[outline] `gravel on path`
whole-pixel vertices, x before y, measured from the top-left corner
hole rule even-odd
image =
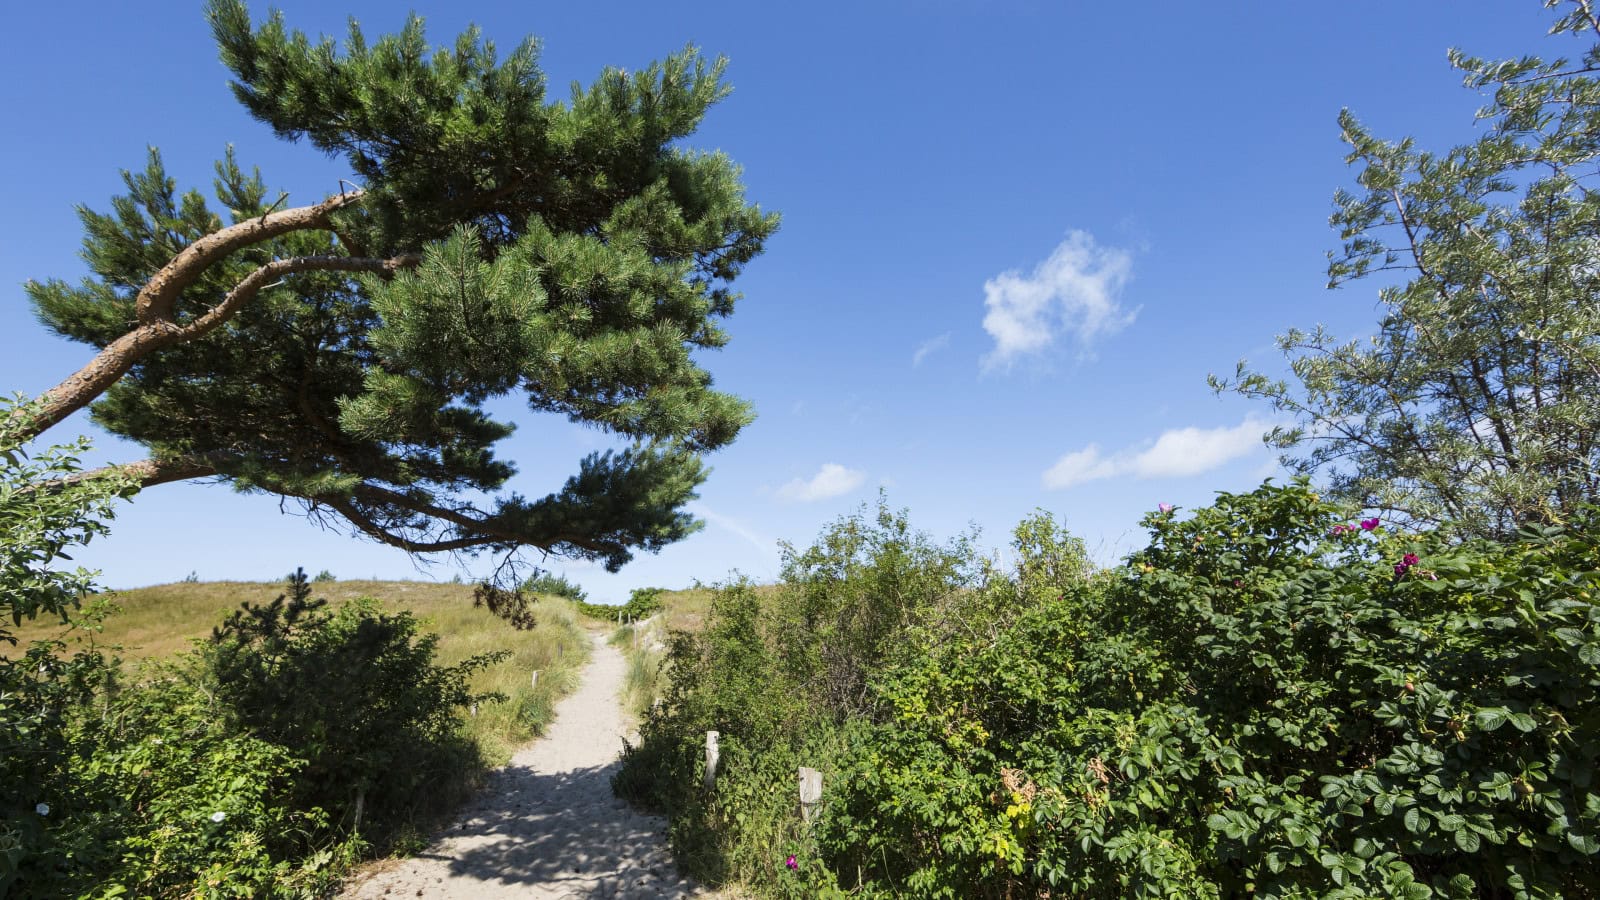
[[[369,876],[343,892],[345,898],[530,898],[546,900],[558,898],[679,898],[703,896],[690,881],[678,875],[664,838],[665,821],[637,813],[611,793],[610,783],[628,727],[618,700],[626,666],[622,654],[598,635],[580,687],[557,704],[555,720],[547,736],[516,754],[508,766],[494,773],[484,794],[461,813],[432,846],[416,856]]]

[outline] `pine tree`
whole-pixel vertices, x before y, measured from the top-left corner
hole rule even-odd
[[[681,148],[713,104],[726,95],[723,60],[707,61],[692,46],[633,74],[611,68],[565,102],[549,102],[532,39],[499,60],[494,45],[470,29],[448,47],[431,51],[415,15],[400,32],[369,43],[353,20],[343,45],[288,30],[277,12],[257,26],[239,0],[211,0],[206,11],[238,101],[278,136],[344,159],[359,181],[316,203],[292,208],[229,150],[216,167],[215,206],[197,189],[179,194],[155,149],[107,212],[80,209],[91,276],[76,286],[57,279],[27,284],[28,294],[47,328],[100,349],[90,363],[47,393],[33,435],[89,404],[98,425],[149,447],[149,459],[119,467],[143,486],[203,477],[299,500],[315,516],[338,515],[363,534],[411,552],[540,550],[620,567],[638,549],[653,551],[698,527],[683,508],[706,475],[701,456],[732,441],[752,415],[743,400],[717,390],[692,354],[726,343],[719,323],[738,299],[729,286],[777,227],[777,216],[745,202],[739,170],[726,156]],[[559,492],[537,499],[498,493],[515,470],[492,450],[512,429],[484,412],[485,402],[515,392],[531,407],[624,437],[630,449],[589,455]]]

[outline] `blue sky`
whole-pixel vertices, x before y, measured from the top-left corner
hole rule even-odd
[[[1449,46],[1492,57],[1579,51],[1543,35],[1550,19],[1536,0],[1348,0],[1306,3],[1125,4],[1070,2],[637,3],[292,1],[279,4],[293,28],[339,34],[352,14],[372,36],[397,29],[413,8],[440,44],[473,22],[505,49],[534,33],[552,85],[591,81],[607,64],[634,69],[690,43],[727,58],[733,91],[690,144],[725,150],[744,167],[749,198],[783,214],[783,228],[738,284],[746,296],[729,322],[730,346],[704,360],[722,387],[753,400],[760,419],[711,461],[714,471],[694,509],[708,524],[702,533],[614,574],[548,559],[600,600],[624,600],[630,587],[777,575],[779,540],[805,546],[826,523],[884,492],[921,527],[943,537],[974,525],[998,548],[1017,521],[1038,507],[1056,514],[1106,562],[1141,543],[1138,518],[1158,502],[1202,506],[1219,490],[1247,490],[1277,469],[1258,437],[1271,422],[1269,408],[1209,392],[1206,373],[1230,373],[1240,357],[1278,371],[1274,334],[1320,323],[1347,337],[1373,330],[1377,285],[1325,290],[1325,254],[1338,240],[1326,223],[1333,191],[1352,182],[1334,118],[1348,106],[1381,137],[1413,136],[1438,150],[1471,139],[1476,97],[1444,62]],[[234,104],[196,1],[26,5],[7,9],[0,92],[9,132],[0,147],[9,200],[0,219],[0,390],[39,394],[86,361],[89,349],[51,337],[35,321],[19,286],[25,279],[81,275],[75,203],[101,209],[155,144],[182,186],[209,186],[211,163],[228,143],[299,203],[320,199],[346,172],[308,147],[281,143]],[[219,484],[156,486],[120,509],[111,534],[77,555],[113,588],[182,579],[273,579],[299,565],[349,578],[448,578],[487,571],[489,562],[422,565],[400,553],[281,514],[276,498],[240,495]],[[558,488],[584,453],[608,445],[605,437],[506,403],[501,412],[520,426],[499,454],[520,464],[511,488],[535,496]],[[93,462],[141,457],[140,448],[99,433]],[[93,429],[81,415],[50,432],[56,440]]]

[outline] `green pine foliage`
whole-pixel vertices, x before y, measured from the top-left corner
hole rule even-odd
[[[549,572],[542,572],[524,581],[520,589],[528,593],[549,595],[567,598],[579,604],[580,611],[587,606],[586,600],[587,594],[581,587],[564,576]]]
[[[139,358],[92,406],[99,425],[146,446],[163,471],[145,482],[220,475],[239,490],[271,492],[302,501],[317,519],[342,518],[356,531],[414,552],[508,552],[525,546],[618,568],[638,550],[652,552],[699,527],[684,508],[707,473],[700,456],[729,443],[752,417],[747,403],[716,389],[694,355],[727,342],[720,324],[739,296],[729,286],[777,227],[777,217],[745,201],[737,167],[721,154],[694,151],[685,144],[712,105],[727,94],[722,61],[707,61],[692,47],[633,73],[611,70],[564,102],[549,99],[531,39],[503,57],[473,29],[445,48],[431,50],[415,15],[399,33],[371,41],[353,24],[343,46],[288,30],[277,13],[258,25],[238,0],[212,0],[206,11],[239,102],[277,135],[341,158],[357,175],[360,189],[342,188],[330,213],[249,241],[181,275],[170,313],[151,310],[141,296],[164,269],[232,224],[266,222],[287,200],[228,151],[217,165],[212,200],[196,189],[180,192],[155,149],[106,212],[80,208],[90,276],[77,285],[54,279],[28,283],[28,293],[44,325],[63,336],[105,349],[137,326],[183,334],[182,340]],[[517,395],[532,409],[600,428],[632,446],[589,456],[542,498],[501,492],[516,468],[493,451],[513,427],[488,415],[486,401]],[[237,309],[226,300],[271,265],[287,266]],[[186,331],[225,307],[233,311],[204,334]]]

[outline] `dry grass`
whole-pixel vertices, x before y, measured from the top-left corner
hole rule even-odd
[[[694,634],[703,629],[716,590],[712,588],[699,587],[661,593],[662,610],[656,614],[666,632],[686,631]],[[765,602],[779,589],[779,585],[754,585],[752,591]]]
[[[623,711],[637,723],[642,720],[645,714],[660,696],[665,685],[662,675],[667,656],[660,614],[637,623],[616,628],[608,643],[623,650],[627,665],[621,697]]]
[[[714,591],[708,588],[693,588],[685,590],[662,593],[661,597],[663,608],[657,615],[661,620],[664,628],[667,632],[680,631],[696,633],[704,627],[706,616],[709,610]]]
[[[549,723],[556,700],[574,687],[590,646],[586,630],[572,604],[562,598],[542,597],[536,608],[538,625],[530,631],[517,631],[485,609],[472,607],[472,586],[421,582],[340,581],[313,583],[313,596],[329,599],[331,607],[358,597],[377,597],[387,611],[409,610],[423,622],[423,630],[439,634],[438,661],[447,666],[481,653],[509,649],[511,657],[473,676],[472,689],[476,692],[498,691],[509,697],[506,702],[485,704],[467,720],[466,733],[478,742],[491,762],[504,762],[516,747],[538,736]],[[64,636],[70,647],[92,639],[96,644],[117,646],[125,660],[166,658],[188,650],[242,602],[267,603],[285,591],[283,584],[244,582],[176,583],[106,594],[119,609],[106,619],[100,632],[66,631],[58,623],[35,621],[14,630],[20,641]],[[533,671],[540,672],[536,686],[530,684]]]
[[[624,710],[638,722],[667,687],[664,673],[670,636],[679,632],[697,633],[704,628],[715,591],[710,588],[693,588],[684,590],[664,592],[660,595],[662,608],[646,620],[614,628],[609,643],[623,650],[628,662],[622,699]],[[762,585],[754,588],[756,594],[766,602],[777,586]]]

